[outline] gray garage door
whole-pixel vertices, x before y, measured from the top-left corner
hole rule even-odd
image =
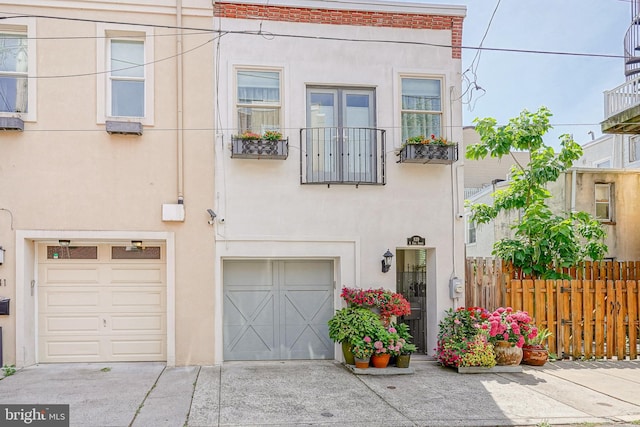
[[[334,359],[334,345],[328,337],[327,321],[333,316],[333,261],[266,260],[236,261],[232,260],[223,263],[224,301],[224,360],[231,360]]]

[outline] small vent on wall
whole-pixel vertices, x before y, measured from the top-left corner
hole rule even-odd
[[[0,130],[5,130],[24,131],[24,123],[22,119],[14,117],[0,117]]]
[[[142,135],[143,131],[142,123],[138,122],[107,121],[106,122],[106,129],[107,133],[111,134],[132,135]]]

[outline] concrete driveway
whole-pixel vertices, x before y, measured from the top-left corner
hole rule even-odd
[[[543,367],[525,367],[523,373],[463,374],[439,366],[431,360],[414,356],[411,362],[415,375],[385,376],[356,376],[335,361],[228,362],[221,366],[168,368],[158,363],[50,364],[26,368],[0,381],[0,403],[69,404],[71,425],[84,427],[133,426],[288,426],[311,425],[340,426],[424,426],[591,425],[637,425],[640,415],[640,361],[578,362],[566,361],[549,363]]]

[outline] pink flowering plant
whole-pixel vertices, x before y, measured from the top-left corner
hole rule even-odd
[[[437,347],[435,350],[437,359],[443,366],[456,367],[460,366],[466,354],[470,352],[480,352],[481,343],[476,342],[476,336],[479,334],[487,334],[488,327],[487,320],[491,314],[486,309],[479,307],[461,307],[455,310],[449,309],[439,324],[439,329]],[[471,357],[463,363],[473,363],[474,360],[485,360]],[[485,365],[475,365],[478,366],[487,366]]]
[[[396,356],[402,353],[402,348],[406,343],[405,339],[401,338],[395,328],[392,325],[391,327],[384,329],[379,332],[373,345],[374,349],[374,354],[389,354],[392,356]]]
[[[350,306],[371,307],[377,307],[380,311],[380,318],[385,324],[389,324],[391,316],[405,316],[411,313],[410,303],[402,295],[383,288],[377,289],[366,289],[343,287],[341,296]]]
[[[537,334],[537,328],[532,324],[532,320],[526,311],[514,310],[510,307],[500,307],[488,316],[488,324],[480,325],[484,329],[488,329],[489,335],[489,341],[493,344],[499,341],[506,341],[514,344],[520,348],[525,344],[525,340],[533,340]]]

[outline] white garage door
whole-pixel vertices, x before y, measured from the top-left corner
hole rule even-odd
[[[42,244],[39,248],[38,309],[38,350],[40,362],[150,361],[166,361],[166,271],[163,246],[151,245],[142,249],[107,244],[64,247]]]
[[[230,260],[223,263],[224,299],[224,360],[334,359],[334,343],[329,339],[327,322],[333,315],[333,261],[284,260],[278,261],[271,260],[235,261]]]

